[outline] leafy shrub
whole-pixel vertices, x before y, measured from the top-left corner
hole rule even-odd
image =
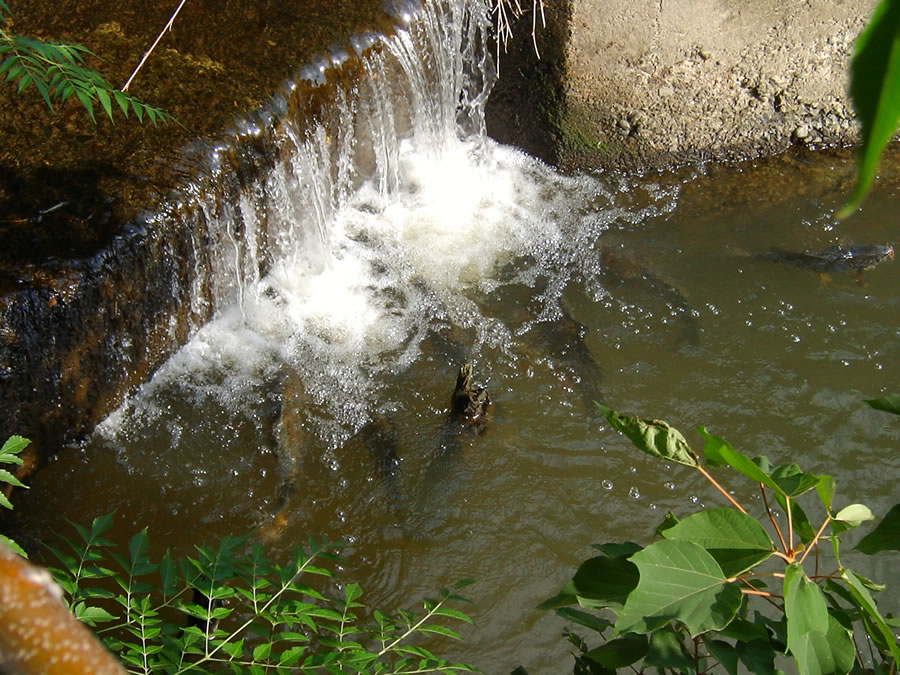
[[[577,634],[566,634],[577,650],[575,673],[606,673],[629,666],[638,672],[649,667],[694,674],[717,668],[731,674],[741,667],[754,673],[775,673],[779,658],[792,657],[800,673],[867,672],[867,656],[876,672],[897,673],[900,651],[894,633],[900,622],[881,616],[873,595],[886,587],[850,570],[842,561],[839,543],[843,534],[874,517],[866,506],[854,503],[834,512],[835,482],[830,476],[805,473],[795,464],[773,465],[765,455],[751,459],[702,427],[698,430],[705,440],[705,466],[681,433],[664,422],[627,416],[600,405],[609,424],[628,437],[637,448],[656,457],[695,468],[732,503],[730,508],[709,508],[681,520],[669,513],[656,530],[659,539],[645,547],[632,542],[595,545],[600,554],[583,562],[560,594],[540,605],[603,637],[603,644],[593,647]],[[730,466],[760,486],[767,520],[776,536],[777,546],[764,526],[714,480],[706,468]],[[900,549],[900,504],[854,549],[867,554]],[[797,498],[815,493],[826,514],[821,525],[815,528]],[[820,572],[820,543],[831,541],[836,570]],[[873,407],[898,413],[900,398],[869,401]],[[786,515],[786,528],[776,519],[775,506]],[[857,642],[860,637],[869,644],[864,652]]]
[[[9,464],[22,465],[23,461],[18,455],[30,444],[31,441],[20,436],[11,436],[0,449],[0,464]],[[10,485],[8,486],[27,488],[22,482],[17,479],[13,473],[5,469],[0,469],[0,484]],[[27,558],[26,552],[14,541],[4,535],[0,534],[0,540],[20,555]],[[0,503],[4,508],[12,510],[14,507],[10,500],[4,492],[0,490]]]
[[[358,584],[343,585],[342,596],[336,598],[301,582],[301,578],[318,577],[331,587],[337,587],[333,573],[326,565],[337,560],[335,543],[310,539],[306,552],[298,546],[291,564],[283,566],[271,563],[259,542],[250,546],[249,537],[225,537],[216,548],[196,546],[196,555],[176,560],[168,552],[156,561],[150,558],[150,541],[145,528],[130,539],[127,556],[119,553],[105,535],[113,523],[113,513],[95,519],[90,528],[74,525],[78,538],[63,538],[66,548],[49,548],[63,566],[50,570],[64,590],[73,613],[94,631],[131,672],[199,673],[228,671],[239,673],[337,671],[384,673],[473,672],[473,667],[447,662],[411,640],[436,636],[460,639],[458,634],[438,621],[454,620],[472,623],[467,615],[447,605],[464,599],[455,592],[471,582],[461,581],[451,589],[441,589],[439,600],[425,599],[422,616],[402,609],[393,614],[370,610],[361,602],[362,592]]]
[[[94,55],[84,46],[53,41],[46,41],[12,33],[6,30],[12,12],[4,0],[0,0],[0,77],[15,87],[20,94],[33,85],[51,111],[55,111],[54,104],[61,104],[74,96],[87,111],[92,121],[96,122],[94,107],[98,103],[110,120],[114,120],[114,107],[118,107],[127,118],[131,110],[141,123],[145,115],[154,124],[175,121],[171,115],[111,86],[100,73],[85,66],[84,57]]]

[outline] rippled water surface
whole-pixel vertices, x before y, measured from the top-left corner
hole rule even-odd
[[[60,454],[17,501],[23,527],[40,539],[63,527],[63,515],[79,523],[116,508],[121,538],[146,525],[155,543],[186,553],[197,540],[256,529],[278,556],[312,533],[350,540],[343,575],[361,583],[373,605],[410,604],[459,578],[472,578],[474,630],[444,652],[499,674],[522,664],[536,674],[570,669],[561,619],[533,607],[558,591],[593,542],[630,539],[646,544],[667,509],[682,515],[722,501],[691,470],[636,455],[625,440],[600,423],[591,401],[671,422],[700,447],[692,428],[704,424],[741,450],[837,476],[838,506],[860,500],[883,514],[896,498],[899,423],[860,400],[897,391],[900,374],[900,264],[891,260],[858,278],[842,271],[827,276],[758,257],[771,249],[823,248],[838,242],[881,243],[897,240],[898,182],[885,181],[859,214],[840,224],[832,215],[846,194],[853,167],[843,159],[812,155],[667,175],[563,177],[510,149],[487,144],[461,145],[438,160],[413,152],[404,166],[399,197],[387,204],[364,190],[339,215],[332,239],[333,261],[319,271],[285,264],[272,270],[254,297],[208,326],[81,448]],[[457,366],[468,358],[494,401],[485,434],[463,433],[455,453],[438,452]],[[401,470],[393,481],[382,480],[358,430],[376,415],[395,428]],[[757,490],[725,475],[737,498],[760,512]],[[878,560],[862,568],[887,581],[887,565]],[[287,481],[297,488],[287,502],[278,496]]]

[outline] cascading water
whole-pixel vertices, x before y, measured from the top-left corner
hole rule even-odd
[[[240,125],[230,142],[210,150],[205,169],[157,219],[183,219],[191,244],[170,252],[184,276],[171,295],[189,298],[193,337],[83,445],[43,470],[15,510],[38,532],[66,516],[80,523],[117,507],[125,537],[148,525],[152,540],[188,553],[196,542],[256,529],[278,555],[311,534],[348,539],[345,578],[360,582],[375,606],[398,607],[463,577],[475,578],[472,613],[478,624],[451,657],[491,672],[508,672],[520,663],[537,673],[571,670],[560,618],[531,609],[557,592],[591,542],[649,539],[663,512],[700,509],[708,496],[684,467],[666,467],[629,453],[626,440],[597,425],[590,401],[601,397],[618,409],[665,418],[686,430],[705,423],[743,449],[836,475],[878,513],[889,507],[897,469],[896,439],[875,411],[859,410],[859,399],[892,390],[900,377],[896,325],[898,264],[875,269],[863,285],[839,277],[825,287],[816,276],[753,258],[774,244],[800,249],[833,243],[840,227],[831,216],[843,197],[795,162],[777,168],[771,195],[759,195],[738,169],[732,176],[566,176],[485,136],[483,108],[496,72],[487,47],[488,10],[480,0],[428,0],[420,6],[396,1],[387,6],[398,25],[384,35],[360,34],[311,63],[267,108]],[[452,454],[440,451],[456,371],[463,360],[473,361],[476,379],[489,388],[494,416],[485,435],[462,434]],[[890,241],[897,194],[880,203],[875,194],[851,233],[857,241]],[[396,434],[396,456],[379,456],[363,433],[369,420],[385,421]],[[399,464],[397,476],[378,475],[386,460]],[[759,499],[734,485],[739,500]],[[784,202],[787,181],[797,201]],[[810,428],[823,440],[810,448]]]
[[[488,43],[488,9],[480,2],[456,0],[444,3],[392,3],[387,6],[399,23],[392,36],[364,35],[351,39],[356,56],[351,69],[349,54],[341,48],[302,70],[288,97],[243,126],[234,139],[237,146],[257,144],[276,160],[249,178],[232,165],[248,161],[226,145],[212,150],[210,173],[194,187],[197,267],[191,297],[201,318],[213,307],[216,319],[198,329],[190,344],[169,362],[141,392],[101,427],[111,437],[133,426],[125,420],[153,411],[155,392],[175,387],[227,399],[226,406],[241,408],[290,372],[300,375],[306,398],[322,410],[305,421],[334,446],[343,442],[385,404],[384,379],[402,372],[422,354],[424,341],[451,328],[464,338],[442,366],[440,376],[449,392],[457,359],[481,359],[486,344],[515,359],[509,348],[516,340],[511,328],[485,314],[476,298],[488,297],[503,266],[528,256],[534,263],[512,274],[531,285],[540,274],[556,277],[530,318],[538,321],[552,312],[574,260],[572,253],[595,236],[618,213],[611,210],[580,220],[571,204],[612,200],[604,187],[593,179],[561,177],[537,161],[486,138],[483,110],[495,73]],[[480,376],[490,377],[491,364],[479,362]]]

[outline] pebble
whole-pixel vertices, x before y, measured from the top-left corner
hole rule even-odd
[[[800,125],[795,129],[793,133],[794,137],[800,140],[807,138],[809,135],[809,129],[807,125]]]

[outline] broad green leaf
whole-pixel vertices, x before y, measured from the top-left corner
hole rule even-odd
[[[644,667],[693,669],[696,665],[694,660],[686,650],[682,642],[672,630],[662,630],[653,632],[650,636],[650,643],[648,652],[643,663]]]
[[[713,508],[696,513],[681,521],[664,531],[665,538],[690,540],[705,548],[738,549],[754,549],[764,551],[774,551],[774,544],[758,521],[749,515],[730,508]]]
[[[900,395],[893,395],[875,399],[870,399],[863,401],[874,409],[900,415]]]
[[[696,454],[692,451],[681,433],[662,420],[647,420],[631,416],[623,415],[603,405],[596,403],[610,425],[631,440],[635,447],[650,455],[663,459],[694,467],[698,464]]]
[[[851,570],[843,569],[840,575],[845,581],[859,608],[868,615],[878,628],[895,661],[900,665],[900,647],[893,632],[879,612],[876,604],[863,583]]]
[[[855,647],[852,638],[852,630],[846,628],[833,616],[829,612],[829,628],[826,635],[835,665],[835,671],[841,673],[849,673],[853,667],[856,654]]]
[[[775,675],[775,651],[767,635],[766,639],[758,639],[747,642],[738,642],[736,646],[741,663],[746,667],[749,672],[755,675]]]
[[[835,482],[832,476],[826,475],[820,475],[819,477],[820,481],[816,487],[816,489],[822,502],[826,509],[830,512],[832,507],[832,503],[835,492]]]
[[[857,40],[851,67],[851,81],[850,92],[857,115],[862,125],[861,140],[858,162],[858,174],[856,186],[849,202],[838,213],[839,219],[848,216],[860,206],[873,181],[881,154],[900,124],[900,4],[895,0],[882,0],[866,27]]]
[[[721,467],[727,465],[726,460],[721,456],[720,448],[727,448],[733,450],[733,448],[729,442],[708,432],[705,426],[701,426],[696,429],[705,440],[704,450],[703,451],[709,465],[715,467]]]
[[[809,544],[815,537],[816,533],[805,512],[799,504],[797,500],[790,499],[791,520],[794,534],[798,535],[804,544]],[[778,503],[785,512],[787,512],[787,498],[779,493],[775,493],[775,497]]]
[[[839,535],[846,531],[856,528],[863,522],[874,519],[874,516],[869,508],[861,504],[853,504],[846,507],[836,514],[831,522],[831,526],[835,535]]]
[[[597,556],[582,562],[573,578],[572,589],[581,602],[582,597],[591,600],[587,605],[593,608],[606,607],[617,609],[623,606],[629,594],[638,584],[639,571],[633,562],[624,557],[610,558],[603,556]]]
[[[860,541],[854,549],[870,555],[883,551],[900,551],[900,503],[893,506],[875,528]]]
[[[608,543],[591,545],[593,548],[602,552],[610,558],[629,557],[643,548],[634,542],[622,542],[620,543]]]
[[[590,650],[583,656],[607,668],[615,669],[624,668],[641,660],[647,654],[650,644],[646,635],[630,634],[610,641],[601,646]]]
[[[734,584],[728,583],[719,565],[707,551],[693,542],[680,540],[661,540],[632,556],[631,560],[639,569],[640,579],[636,588],[629,596],[618,618],[614,634],[621,635],[630,632],[649,633],[672,620],[681,621],[693,637],[709,630],[720,630],[733,620],[742,602],[741,590]]]
[[[787,465],[780,465],[773,468],[770,473],[771,478],[778,485],[780,490],[783,495],[795,498],[816,487],[820,481],[820,477],[813,474],[805,473],[795,464],[789,464]]]
[[[722,640],[705,638],[704,643],[712,656],[717,660],[722,668],[730,675],[737,675],[738,669],[739,654],[736,647]]]
[[[797,664],[800,672],[812,674],[840,672],[847,673],[852,665],[855,652],[847,631],[828,613],[825,598],[818,585],[810,582],[799,564],[792,564],[786,569],[784,582],[785,614],[787,621],[787,645]],[[849,664],[847,657],[848,644],[850,652]]]
[[[653,533],[658,537],[663,537],[665,532],[679,522],[679,519],[670,511],[668,511],[661,522],[657,527]]]

